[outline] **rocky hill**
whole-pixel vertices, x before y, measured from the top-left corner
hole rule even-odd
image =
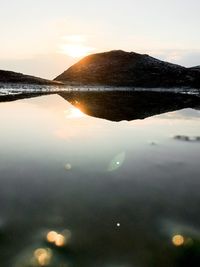
[[[23,73],[18,73],[10,71],[0,70],[0,83],[17,83],[30,84],[47,85],[51,85],[60,84],[59,82],[53,81],[48,80],[32,76],[21,74]]]
[[[57,77],[54,80],[66,83],[90,85],[99,85],[122,86],[149,87],[177,87],[181,86],[196,87],[200,87],[200,73],[198,67],[188,68],[174,64],[162,61],[145,54],[140,54],[132,52],[127,52],[119,50],[115,50],[109,52],[94,54],[84,58]]]

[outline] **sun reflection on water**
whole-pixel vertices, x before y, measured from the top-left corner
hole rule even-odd
[[[85,115],[80,109],[76,108],[73,107],[73,108],[68,109],[64,111],[65,115],[65,116],[67,119],[70,118],[74,119],[79,118],[81,118],[85,116]]]

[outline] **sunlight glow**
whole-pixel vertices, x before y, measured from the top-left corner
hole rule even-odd
[[[68,41],[69,42],[78,43],[85,42],[86,41],[86,37],[82,35],[70,35],[66,36],[63,36],[62,39]]]
[[[60,52],[63,54],[65,54],[71,57],[76,58],[80,58],[85,56],[91,53],[94,49],[95,48],[85,46],[82,44],[75,43],[73,44],[64,44],[60,46]]]

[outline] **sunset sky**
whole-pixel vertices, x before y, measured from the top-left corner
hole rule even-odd
[[[0,47],[0,69],[4,69],[16,71],[52,79],[78,60],[89,53],[93,53],[116,49],[120,49],[142,53],[147,53],[158,58],[187,66],[200,65],[200,35],[199,31],[200,21],[199,10],[200,12],[200,0],[125,0],[121,1],[115,0],[11,0],[1,0],[0,6],[1,10],[0,23],[1,42]]]

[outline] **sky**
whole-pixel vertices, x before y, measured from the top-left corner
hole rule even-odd
[[[200,35],[199,31],[200,23],[200,0],[125,0],[121,1],[117,0],[42,0],[0,0],[0,8],[1,12],[0,21],[0,34],[1,38],[0,49],[0,69],[11,70],[50,79],[54,78],[83,57],[88,54],[120,49],[135,52],[148,54],[157,58],[186,66],[191,66],[200,65]]]

